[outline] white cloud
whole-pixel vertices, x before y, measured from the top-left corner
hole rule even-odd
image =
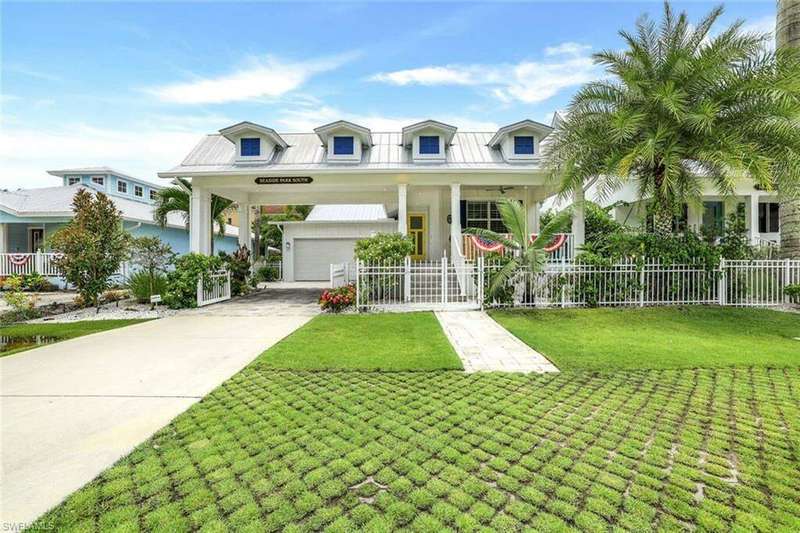
[[[297,89],[303,85],[314,75],[335,69],[354,58],[356,54],[350,53],[309,61],[293,62],[284,61],[272,56],[261,58],[251,58],[244,67],[231,73],[214,78],[206,78],[188,82],[175,83],[146,89],[147,92],[166,102],[184,104],[216,104],[265,98],[277,98]]]
[[[546,62],[524,61],[514,64],[484,65],[480,64],[432,66],[374,74],[369,80],[401,86],[414,85],[452,85],[486,87],[494,97],[505,103],[517,100],[526,103],[536,103],[549,99],[563,89],[579,85],[598,78],[602,75],[602,70],[594,64],[588,53],[590,46],[569,42],[545,49],[545,55],[555,58]]]
[[[447,115],[431,117],[427,116],[387,116],[376,114],[360,114],[348,113],[329,106],[323,106],[318,108],[301,108],[288,111],[276,121],[280,126],[280,131],[295,132],[308,132],[321,125],[341,119],[350,121],[368,128],[376,132],[399,131],[404,127],[426,119],[432,118],[455,126],[462,130],[473,131],[493,131],[499,128],[495,122],[476,120],[465,116]]]
[[[742,31],[751,33],[764,34],[770,34],[771,37],[766,45],[771,51],[775,46],[775,25],[776,21],[774,15],[768,15],[745,23],[742,28]]]

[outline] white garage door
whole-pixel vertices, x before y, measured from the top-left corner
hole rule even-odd
[[[348,262],[353,262],[353,255],[356,239],[294,239],[294,277],[296,281],[317,281],[328,280],[330,276],[330,264]]]

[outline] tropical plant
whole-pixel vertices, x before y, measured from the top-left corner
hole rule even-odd
[[[792,303],[796,303],[800,304],[800,284],[790,284],[785,286],[784,292]]]
[[[203,254],[191,253],[180,256],[175,260],[174,269],[167,274],[167,284],[163,301],[171,308],[192,308],[197,306],[197,284],[200,279],[209,274],[219,271],[224,265],[222,258],[215,256],[207,256]]]
[[[149,286],[146,297],[148,302],[151,295],[162,293],[157,286],[159,279],[164,279],[164,275],[174,260],[176,254],[172,250],[170,246],[154,236],[144,236],[133,239],[131,249],[131,262],[139,267],[149,281]],[[139,301],[143,303],[139,296],[143,295],[141,288],[138,294],[134,291]],[[134,283],[138,286],[141,282],[137,273],[137,279]],[[130,286],[130,279],[128,285]]]
[[[495,297],[500,296],[510,281],[523,271],[538,272],[542,270],[547,259],[546,247],[550,244],[554,237],[566,227],[572,215],[571,209],[566,209],[553,216],[551,220],[543,227],[536,238],[532,240],[527,230],[526,210],[520,201],[505,198],[498,201],[497,206],[504,224],[509,233],[508,237],[502,234],[483,228],[466,228],[463,233],[475,235],[484,239],[504,244],[511,257],[492,277],[488,286],[488,296]]]
[[[354,305],[356,300],[356,287],[351,284],[332,289],[326,289],[322,294],[319,301],[320,306],[322,310],[336,313],[340,312]]]
[[[241,245],[236,251],[231,254],[220,252],[219,256],[224,262],[231,275],[231,292],[233,296],[245,294],[249,289],[248,280],[250,276],[251,265],[249,248]]]
[[[767,51],[768,35],[742,31],[743,21],[738,21],[717,34],[710,31],[724,10],[719,6],[694,25],[685,12],[676,15],[667,2],[660,26],[643,16],[636,24],[636,32],[619,32],[627,47],[622,51],[608,50],[593,55],[596,63],[605,67],[609,78],[587,84],[572,98],[567,115],[552,134],[546,158],[553,175],[560,180],[560,193],[565,196],[594,179],[600,196],[604,198],[627,182],[635,182],[639,197],[653,202],[654,230],[663,236],[672,232],[672,219],[681,204],[697,198],[707,182],[724,195],[732,193],[737,179],[744,177],[752,179],[756,187],[769,191],[779,184],[782,189],[795,188],[800,174],[800,125],[796,119],[800,111],[800,64],[798,52],[787,50]]]
[[[126,286],[130,291],[138,303],[149,303],[152,295],[165,293],[167,285],[167,278],[162,272],[156,272],[152,275],[144,270],[140,270],[130,275],[126,282]]]
[[[53,261],[55,265],[64,275],[66,281],[76,287],[85,304],[99,307],[99,295],[109,287],[111,278],[119,269],[123,261],[128,258],[131,235],[122,228],[122,215],[108,196],[102,193],[91,193],[85,189],[80,189],[74,196],[72,205],[75,214],[71,221],[57,231],[51,238],[51,248],[59,254]]]
[[[414,249],[414,242],[409,236],[405,236],[399,233],[376,233],[375,235],[356,241],[354,253],[358,260],[369,263],[381,262],[392,263],[401,263]]]
[[[169,213],[179,213],[188,227],[192,185],[189,180],[182,178],[176,178],[177,185],[165,188],[158,191],[152,217],[162,228],[166,226]],[[226,225],[226,214],[236,206],[233,201],[211,194],[211,235],[215,234],[213,224],[217,223],[218,234],[224,237]],[[212,256],[214,251],[214,242],[211,238],[211,250]]]
[[[36,306],[36,297],[23,293],[23,282],[22,277],[17,276],[13,276],[6,279],[4,283],[4,291],[3,298],[5,302],[11,309],[0,314],[0,323],[4,324],[36,318],[40,317],[40,313]]]
[[[256,218],[253,229],[260,238],[259,240],[265,251],[265,255],[269,255],[269,248],[271,247],[280,250],[282,247],[282,232],[279,226],[269,222],[296,221],[305,220],[310,211],[312,206],[302,205],[286,205],[283,213],[267,214],[262,215]]]

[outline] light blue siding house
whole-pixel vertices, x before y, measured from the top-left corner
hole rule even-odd
[[[153,207],[157,191],[163,187],[149,183],[108,167],[90,167],[47,171],[52,175],[62,179],[61,186],[34,189],[0,190],[0,253],[32,253],[39,250],[47,251],[49,238],[56,230],[70,220],[73,214],[71,207],[73,196],[81,188],[105,193],[111,198],[123,216],[125,229],[135,236],[153,235],[169,244],[177,254],[189,253],[189,235],[185,221],[181,215],[176,213],[169,215],[166,227],[160,227],[153,219]],[[233,252],[238,246],[238,227],[227,225],[224,237],[217,235],[214,243],[215,251]]]

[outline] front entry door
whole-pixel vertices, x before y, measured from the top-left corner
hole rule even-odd
[[[427,231],[427,215],[424,213],[409,213],[407,221],[408,234],[412,239],[414,243],[414,250],[410,256],[412,260],[421,261],[425,259],[427,243],[426,241]]]
[[[29,228],[29,252],[34,253],[43,247],[44,235],[44,228]]]

